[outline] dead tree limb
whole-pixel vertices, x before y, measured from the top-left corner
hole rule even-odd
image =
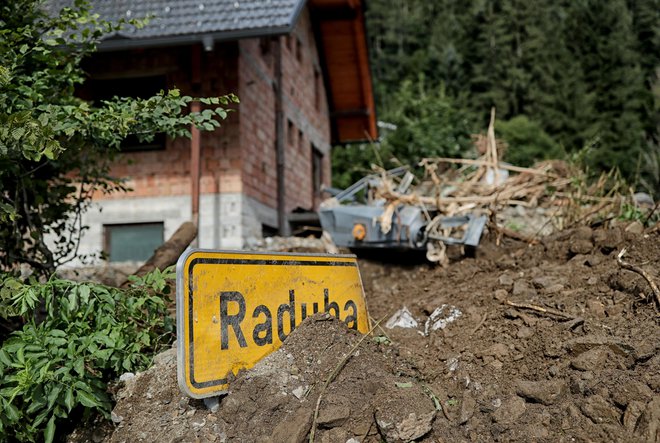
[[[627,270],[634,272],[642,276],[648,283],[654,295],[656,304],[657,305],[656,310],[660,305],[660,290],[657,285],[648,272],[637,266],[627,262],[623,261],[623,257],[627,251],[624,247],[617,256],[617,261],[620,267]]]
[[[190,222],[184,222],[168,240],[155,250],[153,255],[132,275],[140,277],[145,275],[155,269],[163,270],[168,267],[176,263],[179,257],[191,243],[197,235],[197,229],[194,223]],[[130,284],[127,279],[120,287],[125,288]]]
[[[533,311],[556,316],[571,320],[575,319],[575,317],[558,310],[550,308],[547,308],[530,304],[518,303],[513,302],[509,300],[505,300],[505,304],[516,308],[523,309],[531,310]]]

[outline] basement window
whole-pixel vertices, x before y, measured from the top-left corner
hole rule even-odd
[[[154,76],[107,78],[93,78],[87,81],[85,86],[86,92],[90,95],[90,99],[96,102],[103,100],[108,100],[114,97],[149,98],[157,94],[161,91],[167,90],[166,75],[152,75]],[[123,152],[160,150],[165,150],[166,136],[164,133],[157,133],[152,141],[140,141],[136,135],[130,135],[123,140],[120,147]]]
[[[145,261],[151,257],[156,249],[163,244],[164,238],[164,226],[162,222],[155,222],[153,223],[114,224],[104,225],[104,232],[105,252],[110,262]]]

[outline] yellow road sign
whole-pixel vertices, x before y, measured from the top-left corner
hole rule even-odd
[[[365,333],[369,331],[369,320],[356,258],[350,255],[250,253],[192,250],[182,255],[177,264],[177,303],[178,381],[183,392],[195,398],[202,398],[220,394],[228,388],[228,375],[253,366],[261,359],[278,348],[291,331],[307,317],[319,312],[327,312],[345,322],[349,328]]]

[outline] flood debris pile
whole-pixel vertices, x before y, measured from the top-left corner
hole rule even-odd
[[[399,365],[394,349],[369,337],[361,341],[362,336],[328,314],[318,314],[307,319],[289,336],[280,349],[266,357],[250,370],[242,372],[231,382],[229,392],[221,401],[216,411],[208,410],[200,400],[191,400],[181,395],[176,384],[176,363],[173,351],[160,357],[153,368],[127,381],[117,395],[118,403],[112,415],[117,427],[108,440],[114,442],[135,441],[226,442],[304,442],[314,428],[316,442],[376,441],[407,442],[421,438],[431,431],[437,411],[429,394],[411,378],[409,368]]]
[[[313,429],[315,442],[347,443],[485,441],[603,441],[660,442],[660,325],[651,286],[644,276],[621,265],[616,258],[625,247],[624,262],[640,268],[657,284],[660,265],[660,231],[637,234],[622,227],[594,230],[585,226],[551,235],[533,246],[505,237],[497,248],[492,237],[486,238],[476,257],[453,263],[449,268],[399,265],[362,261],[360,266],[371,315],[384,321],[365,339],[330,316],[309,317],[286,339],[281,348],[230,382],[230,392],[210,411],[202,401],[185,398],[177,387],[175,352],[161,353],[152,369],[124,380],[112,416],[115,426],[105,442],[307,442]]]

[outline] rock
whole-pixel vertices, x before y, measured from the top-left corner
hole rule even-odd
[[[512,293],[515,296],[526,298],[530,298],[536,296],[536,290],[531,287],[527,281],[523,280],[518,280],[514,282]]]
[[[127,382],[135,378],[135,374],[131,372],[125,372],[127,373],[123,373],[119,378],[119,381],[122,382]]]
[[[494,294],[494,298],[499,301],[504,301],[507,299],[508,293],[506,290],[502,289],[497,289]]]
[[[478,357],[482,357],[490,356],[500,358],[507,356],[509,353],[509,348],[505,344],[501,343],[496,343],[488,348],[479,352],[474,353]]]
[[[604,253],[608,253],[614,250],[619,248],[619,247],[623,241],[623,237],[620,229],[616,227],[608,230],[597,230],[594,234],[594,242]]]
[[[463,396],[461,404],[460,416],[458,421],[459,425],[465,424],[474,414],[474,411],[476,407],[476,401],[467,390]]]
[[[341,428],[334,428],[324,432],[320,435],[320,439],[321,443],[330,443],[343,442],[347,441],[346,437],[347,435],[346,431]]]
[[[639,401],[645,404],[653,398],[653,390],[646,385],[646,384],[636,380],[629,379],[616,384],[612,386],[610,395],[613,402],[622,408],[625,408],[631,401]]]
[[[608,423],[615,424],[619,423],[620,415],[617,409],[610,404],[600,395],[594,395],[587,398],[582,405],[580,409],[584,415],[591,419],[592,422],[596,424],[601,424]]]
[[[590,335],[586,336],[580,337],[566,341],[564,344],[565,349],[572,355],[577,355],[599,346],[606,346],[616,354],[626,356],[635,355],[635,351],[633,347],[626,343],[622,340],[615,337],[601,337]]]
[[[645,407],[645,403],[638,401],[631,401],[626,408],[623,418],[623,425],[629,432],[633,432],[638,422],[639,418],[644,411]]]
[[[317,424],[322,427],[327,428],[332,428],[341,426],[350,416],[350,409],[346,407],[339,405],[332,405],[320,409],[319,414],[317,420]]]
[[[153,360],[154,365],[167,365],[171,363],[176,361],[177,351],[176,347],[173,347],[156,355]]]
[[[504,273],[506,274],[502,274],[499,278],[499,283],[500,285],[509,287],[514,284],[513,278],[508,274]]]
[[[313,408],[302,406],[284,419],[275,427],[271,438],[272,442],[283,443],[304,443],[312,425],[313,415]]]
[[[435,410],[431,412],[418,415],[414,413],[410,413],[406,418],[398,422],[392,422],[384,420],[379,413],[381,411],[376,411],[376,423],[381,434],[387,443],[406,443],[420,438],[427,434],[432,428],[432,424],[436,414]]]
[[[203,399],[205,407],[213,413],[214,413],[218,411],[220,406],[220,397],[216,396],[212,397],[208,397]]]
[[[124,419],[124,417],[117,414],[113,411],[111,413],[111,419],[113,423],[117,424],[121,423]]]
[[[625,232],[627,232],[639,235],[643,233],[644,231],[644,227],[641,222],[640,222],[636,220],[632,222],[625,228]]]
[[[493,419],[497,422],[507,425],[512,424],[522,416],[526,410],[526,406],[525,402],[521,397],[515,396],[511,396],[503,401],[500,407],[493,414]]]
[[[594,316],[598,318],[603,318],[606,316],[605,311],[605,307],[600,301],[592,299],[588,299],[586,303],[586,307],[587,311],[591,313]]]
[[[518,338],[522,339],[526,339],[531,337],[535,334],[533,329],[526,326],[522,326],[518,329],[517,336]]]
[[[580,354],[570,362],[572,368],[582,371],[593,371],[602,367],[608,359],[609,355],[608,349],[603,347],[597,347]]]
[[[304,396],[307,391],[307,387],[303,386],[300,386],[294,389],[293,389],[292,393],[297,399],[302,400]]]
[[[566,391],[566,383],[562,380],[538,381],[519,380],[516,385],[516,393],[528,401],[548,405],[554,404]]]
[[[571,238],[574,240],[591,241],[593,237],[593,231],[590,227],[586,226],[581,226],[573,231]]]
[[[590,253],[593,247],[592,241],[588,240],[578,240],[571,243],[569,250],[572,254],[579,255],[586,255]]]
[[[565,286],[562,284],[557,283],[559,284],[554,284],[545,288],[545,293],[548,294],[556,294],[560,293],[565,290]]]
[[[660,442],[660,396],[656,396],[653,400],[648,403],[639,418],[635,429],[635,433],[647,441],[656,443]]]

